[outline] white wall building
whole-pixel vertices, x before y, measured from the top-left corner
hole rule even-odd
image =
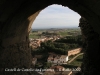
[[[68,56],[66,55],[62,55],[58,56],[58,54],[56,57],[50,56],[48,57],[47,62],[49,62],[57,64],[62,64],[67,62],[68,60]]]
[[[54,59],[53,56],[49,56],[47,60],[47,62],[53,63]]]
[[[66,63],[68,60],[68,56],[66,55],[61,55],[60,60],[62,63]]]

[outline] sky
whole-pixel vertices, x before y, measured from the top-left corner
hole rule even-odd
[[[51,5],[42,10],[38,16],[36,18],[32,25],[32,29],[36,29],[51,28],[67,28],[74,27],[78,27],[80,17],[82,17],[80,15],[67,7],[65,7],[61,5]]]

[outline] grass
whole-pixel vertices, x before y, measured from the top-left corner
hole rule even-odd
[[[58,32],[57,33],[57,34],[63,36],[61,37],[69,36],[74,34],[74,32],[78,32],[76,33],[80,32],[80,29],[69,29],[65,30],[62,31]],[[43,33],[41,32],[46,32],[46,30],[37,30],[40,32],[32,32],[29,36],[29,38],[31,38],[35,39],[41,37],[37,35]],[[52,29],[51,31],[53,31]],[[59,30],[58,29],[58,31],[59,31]],[[70,32],[70,33],[69,34],[69,32]]]
[[[81,66],[82,62],[83,55],[79,55],[81,56],[78,56],[75,60],[70,63],[70,65],[79,66]]]
[[[67,30],[66,32],[59,32],[58,34],[62,36],[67,36],[68,32],[67,34]]]
[[[36,39],[40,37],[36,34],[33,33],[29,35],[29,39],[30,38]]]
[[[70,55],[68,59],[70,60],[77,55],[71,55],[71,57]]]
[[[59,32],[58,34],[64,37],[66,36],[70,36],[74,34],[75,31],[77,33],[81,31],[78,29],[70,29],[68,30]],[[69,34],[69,32],[70,32],[70,33]]]
[[[60,65],[67,69],[68,68],[72,69],[70,68],[76,68],[78,67],[73,65],[67,64],[62,64],[64,65]]]

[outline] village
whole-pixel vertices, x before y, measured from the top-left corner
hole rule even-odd
[[[69,71],[68,70],[66,71],[65,68],[63,66],[59,66],[63,64],[67,64],[69,60],[69,58],[71,55],[76,55],[76,54],[79,54],[81,52],[81,48],[75,49],[68,52],[68,55],[57,55],[53,53],[49,53],[50,55],[48,56],[48,58],[47,58],[47,63],[51,63],[52,64],[51,67],[49,69],[53,69],[54,71],[50,71],[48,72],[48,71],[45,71],[45,72],[39,72],[40,73],[40,75],[72,75],[72,70],[70,70]],[[37,55],[32,59],[32,65],[34,65],[35,66],[37,64],[38,61],[37,61],[38,58],[42,57],[42,55]],[[79,67],[73,68],[73,69],[76,69],[76,70],[74,70],[74,72],[73,73],[76,73],[77,72],[77,68],[79,68]],[[38,63],[40,67],[44,65],[42,63]],[[63,71],[63,73],[62,74],[58,72],[60,70],[60,71]],[[65,74],[63,74],[64,72]],[[56,73],[58,73],[56,74]],[[79,70],[78,70],[79,71]],[[76,72],[75,72],[76,71]],[[73,74],[74,75],[74,74]]]
[[[38,48],[39,46],[40,48],[40,43],[43,42],[50,40],[54,41],[58,39],[60,39],[60,37],[58,36],[55,36],[51,37],[46,37],[38,39],[34,39],[30,38],[30,46],[34,49]]]
[[[65,54],[58,54],[54,52],[50,51],[52,52],[48,51],[48,53],[44,54],[43,52],[41,55],[41,51],[39,55],[38,53],[34,54],[34,56],[32,58],[32,67],[40,69],[40,68],[45,69],[51,69],[54,71],[44,71],[42,72],[38,71],[38,75],[74,75],[74,74],[79,72],[80,66],[72,67],[74,68],[66,67],[65,67],[61,65],[65,65],[69,64],[76,58],[81,54],[82,56],[83,52],[82,54],[82,48],[80,47],[76,47],[78,48],[75,48],[67,50]],[[34,39],[30,38],[30,46],[34,53],[39,50],[36,50],[41,47],[41,43],[49,41],[55,42],[55,41],[60,39],[63,37],[56,35],[55,36],[51,36],[42,38]],[[71,70],[67,70],[67,71],[65,70],[70,68]],[[73,72],[72,68],[73,69],[75,70]],[[43,61],[45,61],[45,65],[44,63]],[[43,57],[46,56],[45,58]]]

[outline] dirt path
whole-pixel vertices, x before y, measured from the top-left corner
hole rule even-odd
[[[69,61],[68,60],[68,64],[72,62],[74,60],[79,56],[83,54],[84,53],[81,53],[79,54],[74,57]]]

